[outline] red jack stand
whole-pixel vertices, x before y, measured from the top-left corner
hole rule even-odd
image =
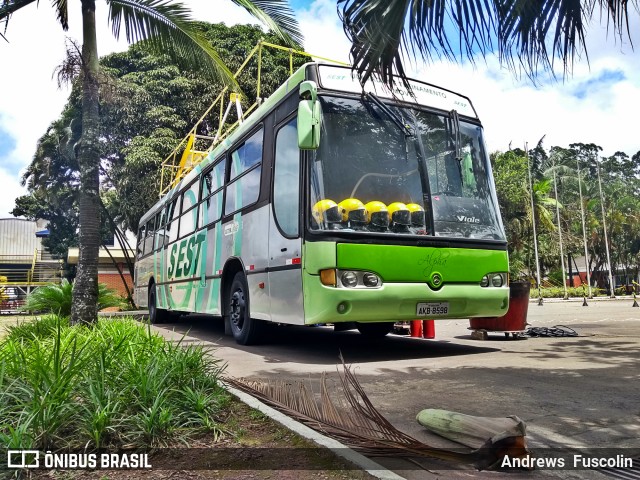
[[[423,338],[430,339],[434,339],[435,337],[435,324],[434,320],[425,320],[421,323],[423,323],[422,334],[423,332]]]

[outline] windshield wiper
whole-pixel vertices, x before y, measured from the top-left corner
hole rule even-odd
[[[454,157],[458,160],[462,160],[461,145],[460,120],[457,111],[454,109],[449,112],[450,128],[450,133],[454,149]]]
[[[404,133],[405,137],[413,137],[414,133],[409,126],[402,121],[402,119],[385,104],[375,94],[371,93],[364,92],[363,96],[374,104],[387,115],[388,118]]]

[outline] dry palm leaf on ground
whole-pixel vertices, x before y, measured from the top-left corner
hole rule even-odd
[[[339,376],[343,389],[328,387],[326,373],[321,376],[319,397],[309,385],[302,382],[289,383],[276,380],[259,382],[243,379],[225,378],[226,383],[257,398],[268,405],[312,428],[357,450],[364,454],[372,456],[413,457],[428,457],[474,465],[478,470],[499,466],[503,456],[518,457],[529,455],[524,437],[525,433],[524,423],[519,420],[476,417],[440,410],[424,410],[419,415],[419,421],[436,433],[471,448],[459,449],[449,449],[432,447],[400,431],[376,410],[350,368],[343,362],[343,373]]]

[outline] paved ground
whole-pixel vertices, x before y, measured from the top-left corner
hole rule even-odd
[[[227,363],[227,375],[255,379],[306,380],[317,381],[322,371],[336,375],[340,352],[355,369],[359,379],[373,403],[396,427],[428,443],[438,443],[415,420],[416,413],[425,408],[442,408],[472,415],[500,417],[514,414],[526,421],[530,445],[535,449],[549,446],[596,447],[640,447],[640,308],[632,308],[632,300],[593,301],[585,308],[581,302],[547,301],[544,306],[530,304],[528,322],[534,326],[567,325],[581,334],[576,338],[547,338],[507,339],[501,334],[491,335],[487,341],[471,340],[467,320],[436,322],[436,340],[426,340],[395,336],[376,341],[368,341],[355,332],[337,333],[328,328],[279,327],[273,328],[265,346],[239,347],[230,337],[224,337],[221,321],[209,318],[187,317],[178,323],[163,328],[177,334],[189,333],[189,341],[207,341],[216,348],[215,355]],[[412,464],[398,461],[382,461],[406,478],[492,478],[496,477],[521,478],[606,478],[598,473],[579,471],[545,471],[505,473],[487,472],[478,473],[471,469],[446,470],[436,461],[422,462],[428,470],[416,470]]]

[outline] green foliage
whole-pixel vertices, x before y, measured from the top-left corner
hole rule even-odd
[[[604,233],[604,220],[607,224],[611,262],[615,273],[624,277],[617,282],[627,283],[636,278],[640,270],[640,163],[640,152],[631,157],[619,151],[610,157],[600,157],[601,147],[588,143],[575,143],[566,148],[554,146],[547,152],[540,141],[534,150],[528,151],[533,177],[533,197],[535,212],[537,241],[542,279],[548,278],[558,285],[563,284],[555,272],[560,272],[559,223],[563,239],[564,258],[566,273],[576,273],[576,258],[584,256],[584,236],[587,240],[588,260],[593,286],[603,287],[608,284],[608,271]],[[492,155],[496,187],[507,234],[512,278],[527,273],[531,279],[536,272],[530,198],[528,192],[527,152],[516,150]],[[585,231],[583,236],[581,213],[584,209]],[[600,194],[598,171],[602,181],[602,200]],[[579,268],[584,273],[584,261],[580,260]],[[556,213],[556,202],[559,207],[559,220]]]
[[[168,342],[140,324],[128,319],[100,320],[92,327],[78,326],[70,327],[66,318],[51,315],[37,321],[12,327],[0,345],[0,443],[11,448],[97,448],[145,445],[162,445],[175,438],[197,432],[209,431],[218,437],[225,432],[215,418],[227,401],[227,395],[217,382],[222,369],[199,345],[186,347]]]
[[[213,82],[201,72],[184,71],[166,55],[153,56],[141,45],[133,45],[125,52],[110,54],[100,60],[100,112],[101,134],[100,151],[103,202],[116,221],[136,233],[139,219],[157,200],[160,178],[160,165],[194,124],[223,88],[222,82]],[[81,90],[77,80],[61,117],[53,122],[39,141],[34,158],[22,178],[30,193],[18,198],[12,214],[48,220],[53,227],[45,244],[55,255],[65,259],[69,246],[77,246],[78,210],[76,199],[78,184],[78,167],[74,148],[81,136]],[[264,32],[259,27],[246,25],[227,27],[223,24],[197,23],[198,27],[231,70],[235,71],[260,39],[274,43],[281,43],[276,35]],[[289,77],[289,61],[287,52],[265,49],[262,60],[261,97],[268,96]],[[255,101],[257,68],[255,59],[239,78],[238,83],[244,95],[242,104],[246,108]],[[202,134],[211,134],[217,126],[217,110],[211,121],[204,122]],[[297,69],[306,59],[294,56],[293,66]],[[103,239],[109,238],[110,231],[105,222]]]
[[[39,287],[27,296],[26,301],[22,309],[25,311],[53,313],[65,317],[71,315],[73,284],[66,279],[63,279],[61,284],[52,284]],[[110,307],[124,307],[124,303],[123,298],[114,291],[103,284],[99,284],[98,289],[98,311]]]
[[[540,290],[542,298],[564,298],[564,290],[562,286],[558,287],[542,287]],[[586,289],[579,287],[567,287],[567,293],[569,298],[580,298],[587,295]],[[599,296],[606,295],[604,289],[592,288],[592,296]],[[538,289],[532,288],[530,292],[530,298],[539,298]]]

